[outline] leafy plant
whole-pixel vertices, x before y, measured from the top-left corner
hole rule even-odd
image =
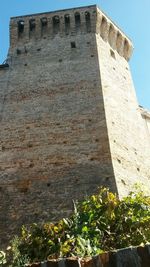
[[[132,192],[121,200],[114,194],[110,192],[108,188],[101,188],[98,194],[88,197],[81,202],[74,203],[74,211],[70,218],[66,218],[61,220],[56,223],[48,223],[41,225],[33,224],[28,228],[24,226],[22,228],[22,233],[20,237],[15,238],[12,242],[13,263],[15,267],[23,266],[22,264],[41,261],[47,258],[54,258],[74,256],[78,256],[82,257],[86,256],[95,255],[104,251],[121,248],[129,246],[136,246],[150,242],[150,197],[144,195],[144,194],[140,189],[136,193]]]
[[[10,250],[8,250],[9,255],[7,256],[11,257],[10,256],[12,257],[12,261],[10,266],[9,264],[9,267],[24,267],[26,263],[27,265],[29,262],[29,256],[26,254],[21,252],[20,247],[21,243],[21,239],[20,238],[16,236],[11,243],[11,251],[12,255],[11,255],[10,255]]]
[[[6,264],[6,255],[4,251],[0,251],[0,266],[3,266],[3,264]]]

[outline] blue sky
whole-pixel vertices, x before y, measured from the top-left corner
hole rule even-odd
[[[0,64],[4,61],[7,55],[9,39],[9,20],[11,16],[16,16],[35,13],[79,6],[82,6],[96,4],[115,22],[132,40],[134,45],[134,52],[130,62],[131,69],[139,104],[150,110],[150,14],[150,0],[127,0],[123,1],[119,0],[98,0],[100,1],[92,0],[56,0],[58,1],[50,0],[7,0],[3,1],[1,0],[0,13]]]

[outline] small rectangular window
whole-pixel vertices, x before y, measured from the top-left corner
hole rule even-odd
[[[71,48],[76,48],[76,43],[75,42],[71,42]]]

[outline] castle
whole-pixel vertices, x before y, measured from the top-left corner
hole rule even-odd
[[[11,18],[10,25],[10,46],[6,62],[0,65],[0,202],[0,244],[5,244],[20,228],[22,224],[55,220],[69,214],[72,209],[72,200],[81,199],[86,195],[93,194],[100,185],[108,186],[121,197],[128,193],[136,182],[142,182],[150,190],[150,113],[139,106],[136,97],[128,62],[133,50],[132,44],[128,37],[96,6],[96,5],[84,7],[46,13],[16,17]]]

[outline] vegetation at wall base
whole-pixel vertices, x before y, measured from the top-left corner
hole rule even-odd
[[[6,256],[5,252],[1,251],[0,252],[0,266],[4,266],[2,265],[6,264]]]
[[[145,196],[142,190],[137,190],[136,193],[132,192],[126,197],[120,200],[116,195],[111,192],[106,188],[100,188],[99,193],[86,198],[82,202],[74,203],[74,212],[69,218],[65,218],[55,223],[46,223],[42,225],[33,224],[28,228],[24,226],[22,227],[21,236],[14,238],[11,243],[11,248],[8,252],[12,254],[12,263],[9,267],[20,267],[33,262],[39,262],[49,258],[49,259],[75,256],[82,257],[91,256],[102,253],[102,252],[132,246],[136,246],[150,242],[150,196]]]

